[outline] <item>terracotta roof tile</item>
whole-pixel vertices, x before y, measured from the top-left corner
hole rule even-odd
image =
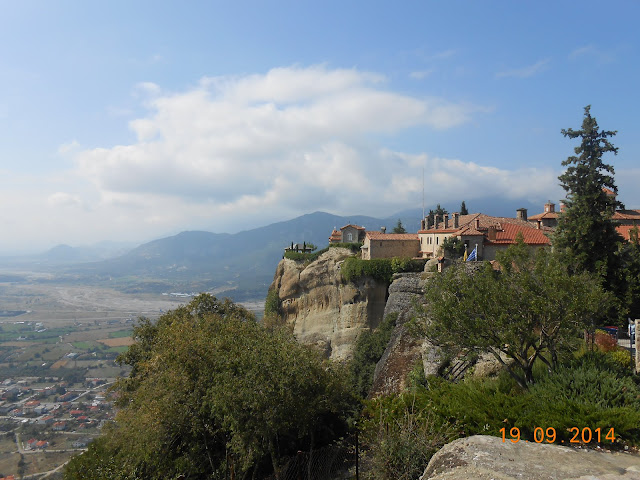
[[[530,216],[527,218],[531,220],[546,219],[557,219],[559,215],[559,212],[542,212],[544,213],[533,215],[534,216]]]
[[[358,230],[365,230],[365,228],[361,226],[350,224],[344,226],[339,230],[342,230],[348,227],[352,227]]]
[[[618,225],[617,227],[616,225],[616,230],[626,241],[630,241],[630,232],[634,227],[634,225]],[[639,229],[640,231],[640,227],[636,227]]]
[[[501,225],[501,229],[496,232],[496,239],[492,241],[485,237],[485,244],[514,244],[517,236],[520,232],[522,234],[524,242],[528,245],[550,245],[550,240],[541,230],[527,226],[510,223],[505,223]]]

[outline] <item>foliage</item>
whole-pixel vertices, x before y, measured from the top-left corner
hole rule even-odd
[[[442,346],[446,350],[461,349],[469,353],[490,353],[503,365],[523,389],[534,383],[533,364],[538,359],[552,369],[557,368],[559,353],[571,346],[572,339],[604,311],[610,298],[601,288],[597,279],[586,272],[571,276],[557,257],[545,250],[539,250],[536,255],[521,242],[497,256],[502,269],[498,274],[488,263],[472,275],[466,271],[463,264],[454,265],[442,274],[431,277],[426,289],[427,306],[416,326],[435,344]]]
[[[377,259],[365,260],[352,257],[346,259],[341,266],[341,272],[343,279],[347,282],[352,282],[361,277],[368,276],[385,283],[391,283],[392,279],[394,273],[411,272],[420,272],[424,269],[425,260],[419,259],[412,259],[408,257],[394,257],[390,259]]]
[[[384,353],[392,334],[398,316],[397,312],[388,315],[375,330],[365,330],[359,335],[354,347],[353,359],[351,361],[349,366],[351,381],[355,394],[363,398],[366,397],[372,385],[374,372],[376,365]]]
[[[393,273],[390,259],[380,259],[364,260],[353,257],[347,259],[342,263],[340,271],[343,278],[346,282],[352,282],[364,276],[368,276],[385,283],[391,283]]]
[[[402,234],[407,233],[406,230],[402,224],[400,219],[398,219],[396,226],[393,228],[392,233],[397,234]]]
[[[441,247],[444,251],[447,257],[456,258],[460,258],[464,255],[465,247],[464,243],[459,237],[455,236],[449,236],[443,240]]]
[[[456,384],[440,378],[429,377],[428,388],[419,387],[413,390],[367,401],[364,412],[363,431],[376,433],[383,420],[386,428],[393,428],[393,423],[401,424],[406,411],[420,412],[413,418],[425,428],[431,425],[443,425],[449,429],[447,442],[459,437],[481,434],[501,436],[500,428],[505,428],[507,433],[513,426],[520,429],[521,439],[532,441],[535,427],[555,428],[558,444],[563,440],[568,444],[573,435],[568,429],[589,427],[593,431],[600,426],[602,430],[601,445],[615,446],[640,443],[640,388],[634,380],[632,368],[622,368],[616,357],[617,353],[584,352],[551,374],[543,373],[539,381],[527,390],[521,389],[509,375],[501,375],[496,378],[469,378]],[[620,442],[613,445],[603,438],[612,426]],[[383,460],[389,457],[386,452],[373,450],[374,456],[379,455]],[[427,438],[434,433],[424,432]],[[416,430],[413,425],[405,430]]]
[[[337,243],[333,243],[329,244],[329,248],[346,248],[350,250],[354,253],[357,253],[361,251],[361,248],[363,244],[362,242],[341,242]]]
[[[433,226],[434,225],[433,221],[434,217],[435,214],[439,217],[437,218],[442,218],[442,216],[448,213],[440,204],[437,204],[436,208],[434,209],[430,209],[428,214],[427,217],[427,228],[429,228]]]
[[[296,252],[292,251],[285,251],[284,258],[300,262],[300,261],[308,263],[315,261],[319,256],[328,251],[328,247],[321,250],[309,253]]]
[[[563,201],[565,208],[558,220],[558,225],[553,236],[553,244],[555,249],[562,254],[564,262],[569,266],[571,272],[580,272],[585,271],[599,275],[604,281],[605,289],[612,292],[621,300],[625,299],[627,292],[619,251],[622,239],[616,231],[612,217],[616,208],[622,206],[613,196],[606,193],[605,188],[617,193],[617,188],[614,182],[614,167],[603,162],[602,158],[605,153],[611,152],[616,154],[618,149],[608,140],[617,132],[599,130],[596,119],[590,115],[590,106],[586,106],[581,130],[563,129],[562,133],[565,137],[580,139],[580,145],[574,149],[577,156],[571,156],[561,163],[567,170],[558,178],[567,195]]]
[[[283,329],[268,330],[258,324],[247,310],[228,301],[222,302],[208,295],[200,295],[187,305],[165,314],[154,324],[144,319],[135,328],[136,344],[120,359],[133,367],[131,376],[115,383],[119,409],[115,425],[105,433],[102,453],[74,460],[67,469],[66,479],[91,478],[74,473],[87,470],[96,475],[107,465],[117,465],[116,473],[104,478],[174,478],[180,474],[192,479],[219,476],[229,461],[236,473],[253,472],[265,467],[277,471],[280,456],[308,447],[310,442],[321,445],[343,432],[346,412],[352,406],[345,375],[339,366],[323,363],[318,353],[297,343],[290,333]]]
[[[460,207],[460,215],[468,215],[469,213],[464,200],[463,200]]]
[[[436,451],[455,437],[454,427],[431,413],[428,409],[419,407],[414,403],[404,402],[395,403],[392,410],[378,409],[374,418],[367,419],[363,429],[365,444],[367,448],[367,455],[370,459],[369,469],[366,473],[366,477],[375,480],[412,480],[420,477],[429,461]]]
[[[281,314],[281,303],[278,290],[274,288],[269,290],[266,297],[265,302],[263,324],[271,326],[278,324]]]

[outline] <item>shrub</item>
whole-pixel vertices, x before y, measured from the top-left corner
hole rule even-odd
[[[354,354],[349,367],[352,385],[356,394],[363,398],[366,397],[372,384],[375,367],[382,356],[388,344],[392,334],[398,315],[396,312],[388,315],[375,330],[366,330],[359,335],[354,348]]]
[[[424,268],[425,260],[421,259],[411,259],[407,257],[396,257],[389,259],[377,259],[365,260],[353,257],[345,260],[342,265],[341,270],[343,279],[347,282],[351,282],[364,276],[370,276],[377,280],[390,284],[394,273],[411,272],[421,272]]]
[[[378,408],[376,418],[365,423],[363,430],[363,437],[367,450],[367,455],[370,461],[369,468],[365,473],[366,477],[376,480],[413,480],[421,475],[433,455],[437,450],[457,436],[454,426],[438,417],[422,406],[418,406],[417,402],[409,403],[407,397],[398,397],[401,401],[396,403],[392,409]]]
[[[326,248],[315,252],[309,253],[305,253],[290,251],[286,251],[284,254],[284,258],[292,260],[299,262],[305,262],[309,263],[316,260],[319,256],[328,251],[328,247]]]

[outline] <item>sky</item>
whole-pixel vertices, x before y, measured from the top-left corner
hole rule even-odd
[[[562,128],[580,128],[586,104],[602,129],[618,131],[612,142],[620,151],[603,159],[615,167],[619,199],[630,208],[640,208],[640,98],[638,81],[640,70],[640,3],[631,0],[530,2],[498,1],[252,1],[40,0],[0,1],[0,254],[33,253],[61,244],[83,246],[103,241],[142,242],[188,230],[234,233],[320,210],[336,214],[383,217],[422,205],[424,168],[426,208],[494,196],[543,204],[565,196],[557,178],[577,143],[561,135]]]

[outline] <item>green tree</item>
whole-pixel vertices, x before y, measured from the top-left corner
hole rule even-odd
[[[576,155],[568,157],[562,164],[567,169],[559,178],[562,186],[566,192],[566,199],[562,201],[564,205],[564,212],[559,216],[558,225],[553,236],[553,247],[560,253],[572,272],[586,271],[597,274],[603,279],[605,288],[615,294],[617,298],[623,300],[627,294],[627,286],[622,272],[623,268],[619,253],[622,239],[616,231],[612,217],[617,207],[622,207],[621,203],[616,200],[617,188],[614,182],[614,167],[603,162],[603,154],[610,152],[616,154],[618,150],[609,140],[617,132],[600,130],[596,120],[590,113],[590,106],[586,106],[582,126],[580,130],[563,129],[561,134],[571,139],[580,138],[580,145],[574,148]],[[606,188],[614,194],[607,194]]]
[[[133,367],[131,378],[119,380],[115,385],[120,409],[115,424],[105,432],[104,441],[86,455],[81,455],[70,463],[65,475],[67,479],[100,478],[99,471],[109,471],[109,478],[174,478],[182,474],[187,478],[206,478],[223,475],[228,464],[238,475],[266,469],[277,473],[281,456],[322,445],[345,431],[345,414],[351,406],[346,374],[336,365],[324,363],[316,352],[297,343],[286,329],[266,330],[248,311],[228,301],[222,302],[208,295],[200,295],[187,305],[163,315],[156,324],[144,319],[135,331],[137,342],[131,352],[120,358]]]
[[[444,215],[448,213],[440,204],[437,204],[436,208],[434,209],[430,209],[427,218],[427,228],[433,226],[433,216],[436,215],[440,218]]]
[[[463,264],[454,265],[442,274],[433,276],[426,289],[426,310],[418,324],[431,342],[448,350],[461,350],[470,354],[490,353],[502,364],[521,387],[526,388],[534,382],[533,365],[536,360],[542,361],[552,370],[557,367],[559,353],[569,346],[580,330],[591,323],[606,307],[609,297],[602,289],[597,278],[587,272],[571,275],[555,255],[543,250],[534,255],[521,240],[498,257],[502,272],[496,272],[488,262],[477,272],[470,274]]]
[[[393,228],[392,233],[398,234],[402,234],[407,233],[406,230],[402,224],[400,219],[398,219],[396,226]]]
[[[463,200],[460,207],[460,214],[463,215],[468,215],[469,213],[464,200]]]

